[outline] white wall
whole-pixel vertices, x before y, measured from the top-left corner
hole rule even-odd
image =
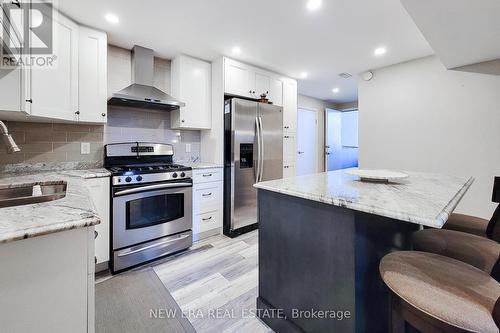
[[[298,94],[298,108],[302,108],[311,110],[315,110],[318,114],[317,120],[318,118],[317,153],[318,159],[317,163],[319,172],[324,171],[324,150],[325,112],[325,108],[330,108],[335,109],[336,105],[333,103],[325,101],[311,97]],[[298,123],[297,126],[301,126]]]
[[[376,70],[371,81],[359,81],[359,124],[360,168],[383,168],[443,173],[464,176],[473,176],[477,179],[456,210],[490,219],[494,206],[491,202],[491,196],[493,177],[500,174],[500,77],[487,75],[446,70],[436,57],[428,57]]]

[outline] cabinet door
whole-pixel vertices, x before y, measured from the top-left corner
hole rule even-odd
[[[296,135],[293,133],[285,133],[283,136],[283,160],[291,161],[295,161],[296,159],[297,152],[296,145]]]
[[[297,81],[293,80],[286,79],[283,84],[283,110],[284,114],[283,117],[284,119],[283,124],[285,132],[296,132],[297,116]]]
[[[228,59],[226,59],[225,64],[225,93],[233,95],[254,98],[256,93],[255,90],[255,76],[254,72],[250,66]]]
[[[12,111],[14,112],[25,111],[25,103],[24,99],[25,91],[25,65],[18,66],[1,66],[0,71],[0,111]],[[16,16],[16,24],[9,20],[8,12],[6,6],[11,6],[11,4],[4,3],[0,3],[0,29],[2,29],[2,38],[4,45],[4,49],[1,53],[1,59],[2,63],[7,62],[21,60],[22,54],[24,50],[20,52],[13,51],[13,49],[24,49],[21,40],[19,28],[24,27],[24,16],[20,15]]]
[[[270,85],[268,97],[271,102],[275,105],[279,106],[283,106],[283,82],[280,80],[274,78],[270,78]]]
[[[66,120],[77,120],[78,102],[78,27],[74,22],[60,14],[54,12],[53,26],[54,38],[53,50],[56,57],[53,68],[40,68],[32,67],[30,74],[30,83],[31,115],[36,116]]]
[[[297,176],[296,175],[296,168],[295,163],[287,162],[285,162],[283,168],[283,178],[288,178]]]
[[[267,75],[257,72],[255,74],[255,98],[260,98],[260,95],[263,94],[269,95],[270,91],[270,84],[271,78]]]
[[[0,68],[0,111],[10,111],[17,112],[24,111],[23,90],[24,87],[23,82],[23,70],[20,66],[16,68]]]
[[[109,255],[110,247],[109,249],[110,225],[109,217],[110,209],[110,179],[108,177],[104,178],[87,179],[86,183],[91,198],[97,213],[101,219],[101,223],[95,226],[95,231],[97,231],[97,236],[95,239],[95,255],[98,263],[109,261]]]
[[[78,50],[78,95],[79,109],[80,113],[78,117],[78,121],[100,123],[106,123],[107,117],[107,38],[105,33],[84,27],[79,27]]]
[[[260,98],[260,94],[266,94],[268,99],[275,105],[279,106],[283,106],[283,85],[282,81],[269,75],[264,73],[256,72],[255,75],[255,91],[254,98]]]
[[[179,76],[180,82],[180,92],[179,99],[187,105],[180,108],[181,128],[207,129],[211,129],[211,64],[207,62],[184,56],[182,56]]]

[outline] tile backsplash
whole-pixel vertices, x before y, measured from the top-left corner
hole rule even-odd
[[[25,122],[6,122],[8,129],[21,149],[19,153],[7,154],[5,146],[0,143],[0,166],[15,164],[34,165],[38,168],[55,168],[65,161],[70,165],[102,166],[103,158],[104,144],[111,143],[135,141],[146,141],[172,144],[174,148],[174,159],[179,162],[187,162],[200,157],[200,131],[170,130],[170,113],[166,111],[156,111],[124,107],[108,106],[108,121],[106,125],[93,125]],[[108,91],[109,95],[131,84],[131,51],[109,45],[108,50]],[[154,85],[169,94],[170,88],[171,60],[154,58]],[[87,155],[80,154],[81,148],[81,142],[89,142],[91,147],[91,153]]]
[[[170,127],[170,112],[166,111],[157,111],[123,107],[113,106],[108,108],[108,122],[104,129],[104,143],[114,143],[136,141],[154,142],[172,144],[174,148],[174,160],[178,162],[187,162],[200,157],[200,131],[192,130],[172,130]],[[186,152],[188,144],[190,147],[190,152]]]
[[[49,123],[15,122],[5,122],[15,141],[21,149],[21,152],[8,154],[4,145],[0,144],[0,165],[24,163],[33,164],[51,162],[85,162],[97,165],[102,164],[103,156],[103,137],[104,125],[98,125],[67,124],[57,123]],[[89,142],[91,149],[90,154],[81,155],[81,142]]]

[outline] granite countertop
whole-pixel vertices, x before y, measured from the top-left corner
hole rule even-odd
[[[221,164],[210,163],[200,162],[188,162],[184,163],[181,163],[186,166],[191,167],[194,169],[202,169],[219,168],[223,168],[223,165]]]
[[[426,173],[406,172],[410,177],[397,183],[388,184],[364,182],[360,181],[359,177],[346,174],[343,170],[334,171],[262,182],[254,185],[256,188],[280,193],[364,212],[432,227],[441,228],[471,185],[474,181],[473,177],[468,178]]]
[[[107,169],[92,169],[88,170],[64,170],[51,172],[11,173],[0,173],[0,188],[7,188],[25,185],[34,185],[49,182],[67,182],[66,197],[53,201],[28,205],[0,208],[0,243],[4,243],[48,234],[56,232],[95,225],[100,223],[100,218],[96,213],[85,184],[85,179],[111,176]]]

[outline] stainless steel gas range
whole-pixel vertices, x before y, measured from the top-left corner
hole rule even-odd
[[[112,272],[116,273],[164,256],[189,248],[192,244],[192,173],[191,168],[173,163],[173,146],[166,144],[131,142],[105,145],[105,167],[112,172],[111,185],[111,262],[110,267]]]

